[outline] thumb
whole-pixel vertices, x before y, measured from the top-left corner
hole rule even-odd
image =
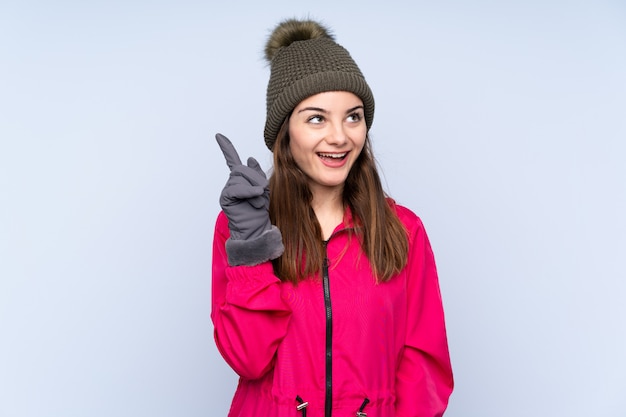
[[[266,175],[262,168],[256,159],[252,157],[249,157],[247,161],[247,166],[253,169],[257,172],[264,178],[266,178]]]

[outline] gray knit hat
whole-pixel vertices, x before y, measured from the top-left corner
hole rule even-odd
[[[363,75],[347,50],[335,42],[333,37],[325,27],[315,21],[290,19],[282,22],[274,29],[266,44],[265,55],[271,66],[271,73],[266,97],[267,113],[264,136],[267,147],[272,150],[277,135],[283,122],[300,102],[310,96],[326,91],[346,91],[354,93],[363,101],[366,124],[368,131],[372,124],[374,113],[374,100],[373,95]]]

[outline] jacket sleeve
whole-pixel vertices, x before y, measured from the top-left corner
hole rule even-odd
[[[214,327],[214,336],[218,350],[233,370],[243,378],[254,379],[261,377],[273,367],[277,348],[286,334],[291,314],[291,310],[281,297],[281,281],[274,275],[271,261],[255,266],[229,266],[225,246],[226,241],[230,235],[227,218],[222,211],[218,217],[215,228],[213,246],[212,269],[212,306],[211,317]]]
[[[437,417],[443,415],[453,388],[453,378],[447,340],[443,309],[434,256],[426,233],[420,220],[415,216],[417,225],[409,231],[409,256],[407,268],[407,302],[406,337],[396,376],[396,417]]]

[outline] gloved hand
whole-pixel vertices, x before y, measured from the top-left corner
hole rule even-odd
[[[230,266],[247,265],[255,265],[279,257],[283,252],[282,236],[278,228],[272,225],[269,218],[269,194],[268,181],[265,174],[257,161],[251,157],[247,159],[247,165],[243,165],[236,150],[228,138],[218,133],[216,139],[223,153],[230,171],[230,176],[220,196],[220,204],[229,221],[230,237],[226,243],[226,250]]]

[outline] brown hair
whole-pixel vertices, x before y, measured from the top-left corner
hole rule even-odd
[[[270,181],[270,219],[281,231],[285,248],[283,255],[273,261],[275,274],[282,280],[296,283],[306,277],[316,274],[320,271],[325,254],[324,244],[321,229],[311,205],[312,194],[309,188],[307,176],[299,169],[290,151],[287,118],[280,128],[273,150],[274,158],[274,166]],[[408,254],[408,238],[405,228],[387,200],[377,171],[369,137],[366,137],[365,145],[346,179],[343,194],[344,205],[352,211],[357,234],[363,253],[367,256],[377,281],[386,281],[403,269],[407,262]]]

